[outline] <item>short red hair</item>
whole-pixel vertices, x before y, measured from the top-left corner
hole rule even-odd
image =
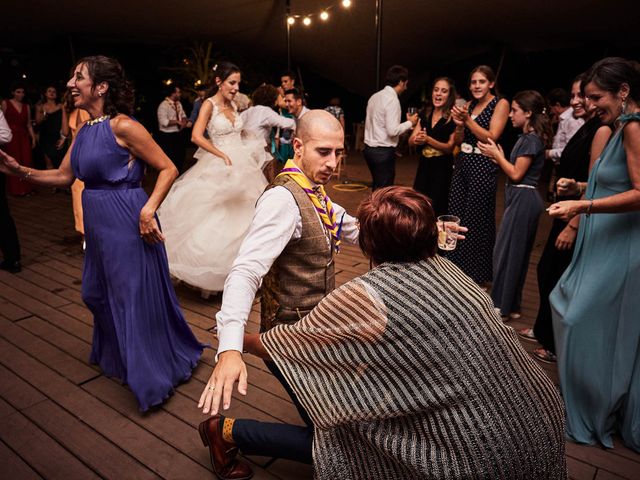
[[[415,262],[434,256],[436,252],[438,234],[435,215],[428,197],[408,187],[392,186],[377,190],[367,199],[360,204],[357,214],[360,225],[359,243],[363,253],[377,264],[381,264],[385,262]]]

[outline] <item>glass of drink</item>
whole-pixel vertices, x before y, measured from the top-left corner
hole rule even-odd
[[[438,216],[437,222],[438,230],[438,246],[441,250],[450,251],[456,249],[460,221],[459,217],[451,215]]]
[[[413,115],[417,113],[417,107],[408,107],[408,109],[407,111],[409,115]]]

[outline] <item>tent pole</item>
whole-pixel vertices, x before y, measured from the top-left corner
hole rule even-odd
[[[380,81],[381,59],[382,37],[382,20],[383,0],[376,0],[376,13],[375,17],[376,35],[376,46],[375,81],[375,86],[376,91],[380,89]]]
[[[291,71],[291,26],[288,21],[291,11],[290,0],[286,0],[286,16],[285,20],[286,30],[287,55],[287,71]]]

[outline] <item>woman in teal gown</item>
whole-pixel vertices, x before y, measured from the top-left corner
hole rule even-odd
[[[567,220],[578,214],[583,214],[571,263],[550,295],[561,387],[566,407],[568,437],[576,442],[591,444],[598,442],[609,448],[613,447],[612,434],[619,434],[628,447],[640,452],[640,73],[635,64],[620,58],[606,58],[596,63],[587,74],[584,84],[586,96],[595,106],[603,123],[615,123],[616,131],[591,170],[585,196],[581,200],[558,202],[549,208],[549,215]],[[575,189],[577,184],[570,182],[566,189]],[[559,179],[560,187],[567,179]]]

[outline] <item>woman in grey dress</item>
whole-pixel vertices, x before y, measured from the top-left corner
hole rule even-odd
[[[522,129],[522,133],[512,150],[509,160],[505,157],[503,149],[489,138],[487,143],[478,142],[478,147],[482,154],[490,158],[501,168],[508,178],[506,186],[505,211],[494,248],[493,257],[494,280],[491,295],[496,307],[504,318],[519,317],[522,293],[528,267],[529,259],[535,237],[539,217],[544,207],[536,187],[544,164],[544,155],[545,145],[552,135],[548,119],[545,114],[545,103],[543,98],[537,91],[527,90],[516,94],[512,102],[510,115],[513,127]]]

